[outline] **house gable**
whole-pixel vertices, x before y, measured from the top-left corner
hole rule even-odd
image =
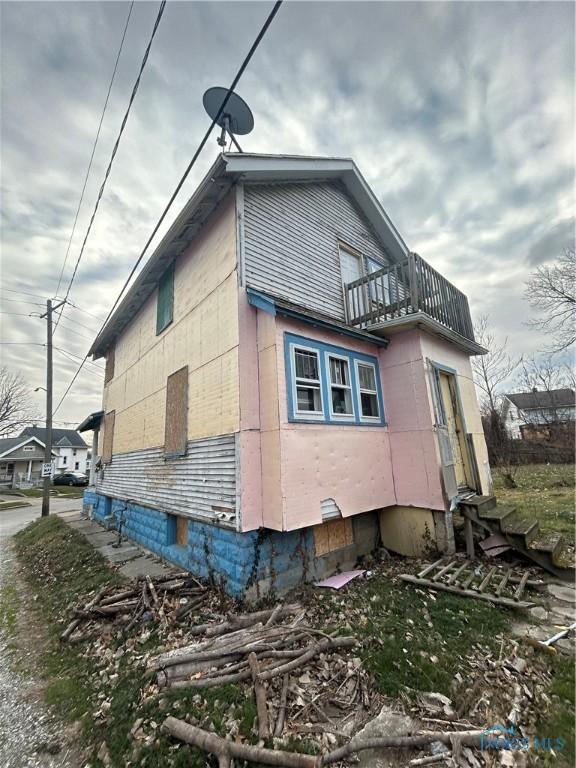
[[[301,306],[341,320],[345,318],[342,286],[341,249],[349,249],[363,261],[362,268],[367,271],[371,264],[385,266],[393,262],[394,258],[375,232],[372,226],[343,184],[337,181],[305,183],[245,184],[243,194],[243,249],[245,285],[287,300]]]

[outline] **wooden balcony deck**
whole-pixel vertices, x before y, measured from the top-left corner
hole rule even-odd
[[[369,331],[372,327],[406,318],[418,313],[423,313],[447,329],[474,343],[474,332],[467,297],[418,255],[411,252],[405,262],[381,269],[345,285],[344,292],[347,321],[350,325]]]

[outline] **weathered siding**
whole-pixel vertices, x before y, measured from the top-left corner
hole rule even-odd
[[[160,334],[156,335],[156,316],[157,294],[151,296],[117,341],[114,353],[114,376],[104,387],[104,407],[107,412],[116,411],[113,447],[114,455],[164,446],[165,432],[166,387],[168,376],[188,365],[188,441],[232,433],[239,429],[238,338],[238,300],[235,209],[234,199],[231,195],[207,223],[193,244],[176,261],[174,277],[174,321]]]
[[[114,455],[113,460],[99,475],[97,482],[97,491],[103,495],[126,500],[135,500],[138,504],[162,511],[198,518],[217,520],[235,526],[236,464],[235,435],[225,435],[220,437],[188,442],[185,456],[165,460],[163,448],[153,448]]]
[[[253,287],[331,316],[344,319],[343,297],[338,249],[338,238],[368,256],[388,262],[386,253],[370,226],[338,183],[314,183],[246,186],[244,193],[244,255],[246,284]]]

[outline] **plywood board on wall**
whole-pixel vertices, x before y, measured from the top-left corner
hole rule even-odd
[[[320,556],[341,549],[354,543],[352,520],[349,518],[345,518],[326,522],[320,525],[314,526],[315,550],[316,556]]]
[[[104,421],[104,431],[102,455],[102,463],[111,463],[113,452],[113,443],[115,423],[115,411],[111,411],[105,414]]]
[[[166,455],[184,455],[186,451],[188,428],[188,366],[184,366],[167,378],[165,430],[165,440],[164,447]]]

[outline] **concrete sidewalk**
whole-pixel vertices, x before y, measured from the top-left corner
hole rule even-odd
[[[155,576],[167,575],[175,571],[173,567],[165,564],[153,555],[132,542],[124,539],[121,544],[117,547],[118,533],[114,530],[107,531],[103,526],[75,511],[60,513],[59,516],[74,529],[83,534],[94,547],[111,563],[119,567],[119,572],[129,579],[134,579],[144,575]]]

